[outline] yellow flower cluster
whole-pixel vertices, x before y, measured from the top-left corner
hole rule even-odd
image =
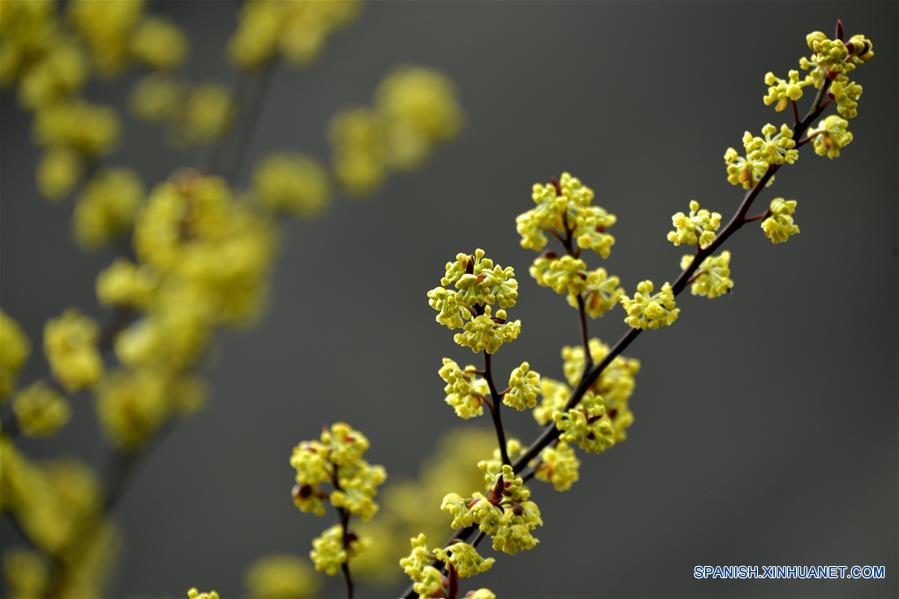
[[[298,557],[287,554],[265,556],[254,563],[249,570],[245,578],[245,585],[250,599],[305,599],[315,596],[321,584],[307,561]]]
[[[133,32],[130,38],[130,51],[133,58],[144,65],[152,69],[164,70],[174,68],[181,65],[188,53],[188,41],[184,33],[176,26],[165,18],[151,16],[144,19]]]
[[[466,366],[464,370],[460,368],[456,362],[448,358],[443,358],[443,365],[438,372],[439,376],[447,383],[444,389],[446,403],[452,407],[460,418],[467,419],[483,414],[483,405],[485,398],[490,393],[488,384],[484,378],[476,375],[474,366]]]
[[[556,411],[553,418],[556,428],[561,432],[560,439],[565,442],[575,443],[583,450],[590,453],[601,453],[615,444],[615,433],[611,419],[607,416],[604,401],[602,397],[592,392],[586,392],[577,406],[565,411]]]
[[[518,232],[521,236],[521,247],[538,251],[542,250],[547,242],[546,233],[573,240],[579,248],[592,250],[604,258],[609,256],[615,238],[605,231],[616,223],[616,217],[598,206],[591,206],[594,195],[594,191],[569,173],[563,172],[559,180],[546,184],[534,183],[532,190],[532,199],[537,206],[518,216],[516,222]]]
[[[518,284],[512,267],[502,267],[485,257],[485,252],[478,248],[473,255],[457,254],[455,261],[446,263],[444,276],[437,287],[428,292],[429,305],[438,312],[436,321],[452,330],[460,328],[464,331],[453,336],[456,343],[477,353],[483,351],[493,354],[505,343],[513,341],[518,337],[521,327],[520,321],[508,321],[505,308],[511,308],[516,304],[518,295]],[[493,303],[501,308],[493,314]]]
[[[797,101],[803,96],[803,88],[814,83],[808,78],[800,79],[800,73],[796,70],[789,70],[787,79],[782,79],[778,77],[772,72],[768,72],[765,76],[764,81],[768,88],[768,92],[763,98],[765,105],[775,104],[775,110],[779,112],[785,109],[790,101]]]
[[[712,300],[729,292],[735,284],[730,277],[730,252],[725,250],[716,256],[710,256],[704,259],[695,273],[691,289],[693,295],[705,296]],[[680,268],[685,269],[691,265],[695,255],[683,255]]]
[[[531,370],[528,362],[522,362],[520,366],[512,370],[510,375],[508,389],[503,395],[503,403],[508,406],[519,411],[523,411],[534,407],[538,396],[540,392],[540,374],[535,371]]]
[[[179,79],[170,74],[162,73],[149,73],[136,82],[129,97],[129,108],[137,117],[163,126],[169,142],[176,146],[198,146],[208,144],[219,139],[228,131],[235,117],[236,109],[230,90],[226,86],[216,83],[195,83]]]
[[[849,79],[849,75],[858,66],[872,59],[874,55],[872,42],[863,35],[853,35],[848,42],[844,42],[841,35],[836,39],[830,39],[822,32],[816,31],[807,35],[806,42],[813,55],[800,59],[800,68],[809,72],[806,78],[818,88],[827,80],[832,82],[829,91],[836,103],[839,114],[847,119],[857,116],[857,104],[862,92],[862,87]]]
[[[378,487],[386,478],[384,467],[371,465],[362,458],[369,446],[367,438],[360,432],[343,423],[335,423],[329,428],[324,428],[318,441],[303,441],[294,448],[290,460],[291,465],[296,471],[296,484],[291,492],[295,505],[302,511],[323,515],[325,497],[339,511],[350,516],[357,516],[364,521],[371,519],[379,508],[374,499]],[[333,575],[341,565],[364,549],[369,543],[363,538],[347,533],[345,539],[343,527],[339,525],[327,530],[314,541],[311,556],[317,570]],[[333,488],[329,494],[321,487],[326,484]]]
[[[679,212],[672,216],[672,224],[676,230],[668,232],[667,239],[674,245],[697,245],[703,249],[711,245],[721,224],[721,214],[717,212],[711,212],[706,209],[700,209],[699,204],[696,200],[691,200],[689,204],[689,214]]]
[[[836,115],[830,115],[819,122],[817,126],[809,132],[809,137],[813,136],[813,146],[816,154],[833,159],[840,155],[840,151],[851,143],[853,139],[853,135],[848,129],[848,121]]]
[[[317,216],[323,211],[331,199],[331,190],[327,172],[315,159],[299,154],[284,154],[271,154],[256,166],[253,176],[253,192],[256,199],[264,206],[273,211],[305,218]]]
[[[15,387],[16,379],[30,352],[30,343],[16,321],[0,309],[0,403]]]
[[[496,595],[488,588],[480,588],[475,590],[470,591],[465,594],[465,599],[496,599]]]
[[[746,189],[750,189],[758,183],[772,165],[793,164],[798,158],[798,152],[791,128],[784,124],[779,129],[771,124],[766,124],[762,129],[762,136],[755,136],[747,130],[742,139],[746,155],[741,157],[734,148],[728,148],[724,156],[728,182],[734,185],[740,185]],[[773,181],[773,177],[769,179],[768,185]]]
[[[316,570],[324,572],[329,575],[335,575],[343,564],[356,557],[371,545],[371,541],[363,537],[349,536],[345,541],[342,527],[338,524],[328,528],[318,537],[313,540],[313,548],[310,555]]]
[[[381,81],[376,92],[374,108],[360,107],[343,110],[332,119],[330,133],[332,149],[332,165],[336,179],[346,190],[355,195],[367,195],[376,190],[392,170],[406,171],[419,167],[434,151],[438,145],[454,138],[462,126],[463,116],[452,81],[437,70],[425,67],[408,66],[395,69]]]
[[[679,308],[676,307],[675,298],[670,284],[666,282],[658,293],[653,293],[655,287],[651,281],[645,280],[638,284],[634,297],[622,296],[620,301],[627,314],[625,321],[631,327],[637,329],[656,329],[673,324],[679,315]]]
[[[456,542],[444,548],[437,548],[433,550],[433,554],[436,559],[445,563],[448,568],[452,567],[460,578],[467,578],[488,571],[496,560],[493,558],[483,558],[472,545],[462,542]]]
[[[13,400],[12,406],[20,429],[26,436],[39,437],[51,436],[67,423],[70,417],[71,410],[67,400],[44,382],[39,381],[34,383],[17,393]]]
[[[129,169],[104,169],[88,181],[79,196],[75,209],[73,222],[76,241],[85,249],[95,249],[107,244],[131,230],[140,205],[143,201],[145,193],[143,184],[136,172]]]
[[[451,526],[455,528],[477,525],[482,532],[491,535],[493,549],[510,554],[532,549],[539,543],[538,539],[532,535],[532,531],[543,524],[537,504],[529,500],[530,492],[523,484],[523,480],[513,472],[512,467],[506,464],[498,472],[495,465],[499,462],[494,460],[491,467],[491,461],[483,461],[478,465],[485,473],[485,481],[488,486],[487,496],[477,491],[470,497],[464,498],[454,492],[445,495],[440,508],[454,517]]]
[[[150,267],[143,265],[136,265],[123,257],[116,260],[98,275],[96,283],[96,292],[99,302],[104,305],[143,309],[151,305],[153,300],[153,294],[158,282],[157,278]]]
[[[787,241],[791,236],[799,233],[799,227],[794,223],[793,215],[797,206],[797,200],[785,200],[782,198],[776,198],[771,201],[769,211],[771,215],[761,223],[761,227],[766,237],[774,243],[781,243]]]
[[[357,17],[362,3],[358,0],[295,0],[289,3],[282,0],[249,0],[242,5],[237,29],[229,41],[228,52],[233,63],[244,69],[257,68],[279,57],[299,66],[305,66],[315,60],[330,35],[351,22]]]
[[[606,408],[606,416],[612,421],[616,443],[625,440],[627,428],[633,423],[634,418],[628,404],[636,385],[635,378],[640,369],[640,361],[619,355],[606,367],[591,387],[594,394],[602,397]],[[584,370],[584,349],[580,346],[567,346],[562,348],[563,370],[569,385],[577,385]],[[610,347],[596,338],[589,340],[590,353],[594,364],[601,362],[608,354]],[[558,405],[560,396],[563,407],[570,393],[567,388],[560,390],[556,388],[553,392],[557,399],[554,405]],[[551,413],[541,424],[548,422],[553,417]]]
[[[560,440],[555,446],[550,446],[541,451],[539,462],[535,472],[535,478],[550,483],[558,491],[567,491],[578,480],[580,463],[573,448],[567,443]]]
[[[219,593],[213,590],[208,592],[199,592],[197,588],[192,588],[188,590],[187,595],[188,599],[220,599]]]
[[[77,310],[71,308],[57,318],[47,321],[44,331],[44,350],[55,377],[66,390],[75,391],[95,386],[103,373],[103,361],[97,346],[99,339],[99,329],[94,321]]]

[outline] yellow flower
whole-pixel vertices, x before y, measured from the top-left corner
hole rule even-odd
[[[433,550],[433,554],[436,559],[445,563],[448,567],[452,566],[460,578],[467,578],[488,571],[495,562],[494,558],[483,558],[472,545],[462,542],[456,542],[444,548],[437,548]]]
[[[37,182],[40,193],[45,197],[52,200],[58,200],[70,193],[80,179],[84,170],[82,161],[77,152],[62,146],[56,146],[48,149],[39,163],[37,169]]]
[[[60,317],[47,321],[44,331],[44,349],[54,375],[67,391],[72,391],[92,387],[98,382],[103,372],[103,361],[97,347],[99,336],[99,329],[94,321],[75,309],[68,309]]]
[[[152,303],[154,292],[158,282],[156,277],[150,268],[144,265],[137,265],[123,258],[119,258],[98,274],[96,285],[96,291],[98,299],[101,304],[139,308],[146,308]]]
[[[131,229],[139,207],[145,195],[143,184],[138,175],[130,169],[104,169],[92,178],[79,196],[74,213],[74,224],[75,236],[79,244],[86,249],[93,249],[103,246]]]
[[[331,200],[330,184],[325,169],[313,159],[300,154],[274,154],[266,158],[256,167],[253,177],[253,190],[261,203],[272,210],[307,218],[319,215]]]
[[[580,259],[567,255],[560,257],[547,257],[543,256],[536,258],[529,272],[539,285],[549,288],[559,294],[566,294],[576,296],[582,292],[586,284],[586,263]]]
[[[793,200],[785,200],[782,198],[776,198],[771,201],[769,211],[771,215],[761,223],[761,227],[766,237],[774,243],[781,243],[787,241],[791,236],[799,233],[799,227],[793,222],[793,215],[797,206],[797,201]]]
[[[187,145],[199,145],[206,144],[222,136],[231,125],[235,112],[235,107],[229,89],[222,85],[210,83],[203,83],[190,88],[179,115],[178,128],[172,132],[176,142]]]
[[[413,589],[420,597],[431,597],[442,591],[444,587],[443,578],[439,570],[430,565],[434,555],[427,545],[427,539],[424,534],[420,534],[410,539],[411,551],[406,557],[400,559],[399,564],[405,574],[413,580]]]
[[[296,556],[284,554],[285,555],[270,555],[259,559],[252,565],[245,578],[245,583],[249,596],[253,599],[304,599],[315,596],[321,584],[307,561]]]
[[[532,408],[536,405],[536,401],[540,390],[540,375],[535,371],[530,370],[529,362],[522,362],[520,366],[516,368],[511,372],[509,381],[508,390],[503,396],[503,403],[519,411]]]
[[[24,434],[31,437],[46,437],[54,434],[69,421],[71,412],[69,404],[60,394],[44,383],[39,381],[18,392],[13,401],[13,410],[16,416],[18,424]]]
[[[15,381],[22,367],[30,352],[30,343],[18,324],[4,312],[0,309],[0,402],[15,388]]]
[[[7,587],[7,591],[12,599],[29,599],[44,596],[46,587],[49,580],[49,568],[43,556],[38,552],[19,549],[8,549],[3,556],[3,564]]]
[[[463,596],[467,599],[496,599],[496,595],[488,588],[480,588],[475,590],[469,591]]]
[[[175,120],[183,97],[187,90],[177,81],[167,74],[151,73],[138,80],[129,97],[129,106],[131,111],[140,118],[152,122],[166,122]]]
[[[489,395],[489,387],[486,380],[473,374],[474,366],[467,366],[463,371],[456,362],[447,358],[443,358],[443,365],[438,372],[439,376],[447,383],[444,389],[446,403],[454,408],[457,416],[464,419],[468,419],[483,414],[484,398]]]
[[[694,280],[691,286],[691,294],[700,295],[713,299],[728,293],[733,287],[734,283],[730,276],[730,259],[731,255],[729,251],[723,251],[720,255],[705,258],[694,275]],[[694,255],[684,255],[681,261],[681,268],[685,269],[689,267],[694,259]]]
[[[543,397],[542,401],[533,411],[533,415],[538,424],[543,425],[553,421],[555,414],[563,409],[570,397],[570,390],[568,386],[561,382],[546,377],[542,377],[541,382],[541,393]]]
[[[109,153],[119,139],[119,122],[115,111],[108,107],[91,105],[81,100],[72,100],[53,104],[38,111],[34,123],[34,137],[40,145],[69,147],[88,157],[95,157]]]
[[[853,135],[848,129],[848,121],[835,115],[830,115],[819,122],[816,128],[809,132],[809,136],[814,136],[813,140],[813,144],[816,154],[832,159],[840,156],[840,151],[851,143],[853,139]]]
[[[118,0],[114,2],[97,2],[93,0],[73,0],[69,5],[69,15],[77,31],[87,43],[98,72],[105,77],[116,75],[127,66],[129,58],[129,42],[143,11],[143,0]]]
[[[60,35],[55,38],[43,56],[24,73],[20,83],[19,92],[21,104],[28,109],[38,111],[71,97],[82,87],[88,76],[88,67],[86,59],[79,44],[72,39]]]
[[[316,570],[325,572],[329,575],[335,575],[343,564],[357,555],[366,548],[367,542],[363,539],[350,537],[345,549],[343,531],[341,525],[334,525],[326,530],[313,541],[313,548],[310,555]]]
[[[608,275],[604,268],[599,268],[586,273],[584,288],[581,292],[587,314],[592,318],[600,317],[618,304],[623,291],[620,286],[620,277]],[[577,308],[577,297],[569,294],[567,300],[570,306]]]
[[[567,491],[578,480],[580,463],[573,449],[568,443],[560,441],[556,446],[549,446],[540,453],[540,461],[535,474],[536,478],[552,484],[556,491]]]
[[[183,32],[176,26],[166,19],[154,16],[145,18],[136,29],[130,39],[130,49],[134,58],[151,68],[158,69],[170,69],[182,63],[188,51],[188,42]]]
[[[349,193],[360,196],[370,194],[382,184],[388,172],[387,155],[388,151],[383,122],[373,110],[366,108],[355,108],[338,112],[331,120],[330,129],[330,139],[332,147],[332,164],[336,179]]]
[[[689,215],[679,212],[672,216],[672,222],[675,230],[668,233],[667,238],[674,245],[697,245],[703,249],[709,246],[714,240],[721,223],[721,213],[711,212],[706,209],[700,209],[697,201],[691,200],[689,204]]]
[[[133,451],[139,448],[157,432],[170,413],[170,399],[165,378],[160,373],[144,370],[132,371],[134,372],[118,371],[112,373],[104,379],[97,392],[97,411],[101,426],[106,434],[115,445],[126,451]]]
[[[583,450],[592,453],[601,453],[615,444],[615,431],[611,421],[607,415],[603,398],[592,392],[587,392],[576,407],[570,409],[566,412],[555,412],[554,417],[555,427],[561,431],[560,439],[565,442],[575,443]]]
[[[775,76],[773,72],[768,72],[765,76],[764,82],[768,86],[768,92],[763,98],[765,105],[775,104],[775,110],[779,112],[784,110],[788,105],[790,101],[797,101],[803,96],[803,88],[813,83],[807,79],[800,79],[800,73],[796,70],[790,70],[786,80]]]
[[[640,329],[657,329],[664,326],[669,326],[675,322],[679,314],[679,310],[676,306],[674,295],[670,284],[666,282],[658,293],[653,293],[654,287],[651,281],[647,280],[638,284],[634,297],[622,296],[620,301],[627,314],[624,322],[633,328]]]
[[[219,595],[216,591],[202,592],[199,591],[195,588],[190,588],[187,593],[188,599],[220,599]]]

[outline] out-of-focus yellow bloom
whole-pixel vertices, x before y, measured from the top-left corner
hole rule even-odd
[[[95,157],[108,153],[119,139],[119,123],[115,111],[108,107],[91,105],[79,99],[51,105],[37,112],[34,127],[35,138],[40,144],[50,146],[67,146],[87,157]],[[106,3],[96,3],[102,6]]]
[[[406,66],[394,70],[379,84],[375,100],[376,110],[384,120],[388,137],[389,160],[392,167],[402,170],[418,168],[426,159],[437,144],[450,140],[458,134],[462,124],[463,114],[456,98],[456,91],[451,80],[436,69]]]
[[[330,139],[333,149],[332,162],[336,179],[353,195],[368,195],[380,186],[386,177],[388,169],[387,160],[388,150],[383,123],[375,112],[367,108],[356,108],[338,112],[332,120],[330,126]]]
[[[100,423],[105,433],[115,445],[126,451],[136,450],[158,431],[170,413],[170,398],[165,377],[161,373],[142,369],[135,371],[116,371],[106,376],[97,391],[97,412]]]
[[[176,26],[166,19],[159,17],[147,17],[139,25],[130,38],[130,47],[132,55],[139,61],[148,66],[155,69],[170,69],[182,63],[188,51],[188,42],[183,32]]]
[[[835,115],[830,115],[818,123],[817,127],[808,133],[810,136],[814,136],[813,144],[816,154],[833,159],[840,155],[840,151],[851,143],[853,139],[853,135],[848,129],[848,121]]]
[[[85,56],[75,41],[63,36],[57,36],[45,55],[28,69],[21,78],[19,90],[20,103],[27,109],[38,110],[70,97],[82,87],[88,76],[88,68]]]
[[[45,559],[37,552],[18,549],[9,549],[3,555],[4,572],[7,585],[7,590],[11,599],[33,599],[44,595],[49,576],[49,569]]]
[[[700,208],[697,201],[691,200],[689,204],[689,214],[679,212],[672,216],[672,222],[675,230],[668,233],[667,238],[674,245],[697,245],[702,248],[708,247],[714,240],[721,223],[721,214]]]
[[[113,2],[100,2],[93,0],[73,0],[69,5],[69,15],[75,28],[88,45],[94,63],[99,74],[106,77],[118,74],[127,66],[131,55],[130,44],[136,27],[142,15],[144,6],[143,0],[117,0]]]
[[[174,120],[180,107],[185,91],[180,83],[169,75],[160,73],[151,73],[141,78],[135,85],[129,97],[129,106],[131,111],[140,118],[152,122],[166,122]]]
[[[720,255],[705,258],[694,275],[694,280],[691,286],[691,294],[700,295],[713,299],[728,293],[733,288],[734,283],[730,276],[730,252],[725,250]],[[690,266],[695,256],[691,255],[684,255],[681,261],[681,268],[685,269]]]
[[[73,391],[93,387],[99,380],[103,372],[103,361],[97,346],[99,339],[99,330],[96,323],[76,309],[68,309],[58,318],[47,320],[44,331],[44,350],[54,375],[66,390]]]
[[[785,200],[782,198],[776,198],[771,201],[769,211],[771,215],[761,223],[761,227],[766,237],[774,243],[781,243],[787,241],[791,236],[799,233],[799,227],[794,223],[793,216],[797,206],[797,200]]]
[[[196,588],[192,588],[188,590],[187,595],[188,599],[220,599],[219,593],[213,590],[208,592],[199,592]]]
[[[145,308],[152,303],[155,289],[158,283],[156,276],[151,269],[143,265],[136,265],[123,257],[116,260],[108,267],[99,273],[96,283],[96,291],[98,299],[101,304],[136,308]]]
[[[290,3],[277,0],[249,0],[242,5],[238,28],[230,40],[228,50],[231,60],[241,68],[255,68],[271,60],[280,53],[286,60],[301,66],[307,65],[316,58],[329,35],[355,18],[362,4],[357,0],[331,0],[324,2],[313,0],[296,0]]]
[[[535,473],[536,478],[552,484],[556,491],[567,491],[578,480],[580,463],[573,448],[567,443],[560,441],[557,445],[548,447],[541,452],[539,465]]]
[[[187,172],[155,188],[151,193],[135,224],[134,243],[138,258],[167,282],[159,291],[159,302],[166,302],[172,311],[183,316],[190,315],[195,324],[242,323],[251,321],[259,315],[267,295],[269,273],[274,253],[275,234],[269,221],[252,210],[250,206],[236,202],[224,179]],[[159,324],[174,316],[164,314],[158,306],[154,318]],[[202,332],[194,326],[191,331]],[[184,305],[189,299],[192,305]]]
[[[46,437],[54,434],[69,421],[71,411],[68,402],[57,392],[43,382],[39,381],[18,392],[13,400],[13,408],[19,427],[26,436],[35,437]]]
[[[330,131],[332,150],[332,162],[337,180],[351,193],[358,195],[368,195],[380,185],[390,170],[408,170],[419,167],[440,144],[456,136],[461,126],[463,117],[452,82],[444,75],[434,69],[409,66],[399,68],[388,74],[378,86],[374,109],[361,107],[340,111],[332,120]]]
[[[647,280],[639,283],[633,298],[622,296],[620,300],[627,314],[625,321],[629,326],[639,329],[657,329],[664,326],[669,326],[675,322],[679,314],[679,310],[676,306],[674,295],[670,284],[666,282],[658,293],[653,293],[655,287],[651,281]]]
[[[275,154],[266,158],[257,166],[253,176],[253,189],[258,200],[271,210],[307,218],[319,215],[331,200],[331,192],[327,172],[317,161],[301,154]]]
[[[75,208],[73,224],[76,239],[81,246],[87,249],[95,249],[107,244],[131,229],[139,207],[143,200],[145,193],[144,186],[138,175],[132,169],[103,169],[89,181],[80,195]]]
[[[245,578],[245,583],[250,599],[305,599],[314,596],[320,587],[320,582],[309,563],[305,560],[295,556],[286,554],[265,556],[256,561],[249,570]]]
[[[541,377],[541,393],[543,397],[539,405],[534,408],[533,415],[538,424],[545,425],[553,420],[556,413],[561,411],[567,403],[569,399],[571,391],[566,384],[547,377]]]
[[[183,114],[179,115],[179,127],[172,132],[177,142],[189,145],[205,144],[215,140],[225,133],[230,126],[233,120],[235,109],[229,89],[220,84],[206,83],[193,86],[190,90],[182,108]]]
[[[11,318],[0,309],[0,402],[14,389],[16,379],[22,367],[30,352],[30,343],[15,320]]]
[[[52,0],[3,0],[0,4],[0,84],[8,85],[23,75],[34,62],[40,59],[56,38],[56,28],[55,17],[56,3]]]
[[[83,163],[78,153],[64,146],[55,146],[48,149],[39,163],[37,169],[37,183],[40,193],[45,197],[52,200],[59,200],[71,192],[84,173]]]

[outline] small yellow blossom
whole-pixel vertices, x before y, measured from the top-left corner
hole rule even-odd
[[[187,595],[188,599],[220,599],[219,593],[215,591],[203,592],[198,591],[195,587],[188,590]]]
[[[672,222],[675,230],[668,233],[667,238],[674,245],[698,245],[702,248],[708,247],[714,240],[721,223],[721,213],[711,212],[706,209],[700,209],[698,201],[691,200],[689,204],[689,214],[679,212],[672,216]]]
[[[169,75],[158,73],[151,73],[139,79],[133,88],[129,98],[129,108],[137,117],[152,122],[170,122],[175,120],[181,106],[181,102],[187,90],[177,81]]]
[[[13,408],[19,427],[26,436],[35,437],[44,437],[51,436],[67,423],[71,414],[70,406],[64,397],[43,382],[39,381],[18,392],[13,400]]]
[[[411,551],[407,556],[400,559],[399,564],[405,574],[413,580],[413,589],[420,597],[431,597],[443,591],[444,585],[443,577],[438,569],[430,565],[434,555],[427,545],[427,539],[424,534],[420,534],[410,539]]]
[[[115,111],[109,107],[92,105],[80,100],[72,100],[51,105],[38,112],[34,123],[34,135],[39,144],[50,146],[67,146],[87,157],[95,157],[109,153],[119,139],[119,122]]]
[[[784,110],[788,105],[790,101],[797,101],[803,96],[803,88],[813,83],[807,79],[800,79],[800,73],[796,70],[789,70],[787,79],[782,79],[776,76],[772,72],[768,72],[765,76],[764,82],[768,86],[768,92],[763,98],[765,105],[775,104],[775,110],[779,112]]]
[[[64,146],[55,146],[48,149],[39,163],[36,172],[38,188],[42,195],[51,200],[57,200],[61,199],[71,192],[83,174],[84,168],[83,163],[78,153]]]
[[[816,154],[832,159],[840,156],[840,151],[851,143],[853,139],[853,135],[848,129],[848,121],[835,115],[830,115],[818,123],[817,127],[813,130],[809,132],[809,136],[814,136],[813,144]]]
[[[473,318],[463,326],[463,332],[454,335],[454,340],[458,345],[469,348],[474,353],[486,352],[490,354],[496,353],[503,344],[513,341],[519,336],[521,328],[521,320],[511,321],[507,320],[507,311],[499,309],[493,317],[491,308],[488,304],[484,309],[484,314]]]
[[[469,591],[463,596],[467,599],[496,599],[496,595],[488,588],[480,588],[475,590]]]
[[[142,181],[136,173],[129,169],[105,169],[92,178],[79,196],[74,213],[74,226],[75,236],[80,245],[87,249],[94,249],[106,244],[130,230],[145,193]]]
[[[567,255],[560,257],[547,257],[543,256],[536,258],[529,272],[539,285],[550,288],[557,293],[576,296],[584,290],[586,283],[586,263],[580,259]]]
[[[67,391],[72,391],[92,387],[98,382],[103,372],[103,361],[97,347],[99,336],[99,329],[94,321],[76,309],[66,310],[60,317],[47,321],[44,331],[44,350],[54,375]]]
[[[467,578],[488,571],[495,562],[494,558],[483,558],[472,545],[462,542],[456,542],[444,548],[437,548],[433,550],[433,554],[436,559],[445,563],[449,569],[450,565],[456,572],[459,578]]]
[[[0,402],[14,389],[16,379],[30,352],[30,344],[17,322],[0,309]]]
[[[323,532],[320,536],[313,540],[313,548],[310,555],[316,570],[325,572],[329,575],[335,575],[343,564],[354,557],[366,547],[362,539],[351,538],[345,549],[343,531],[341,525],[334,525]]]
[[[541,452],[539,465],[535,473],[536,478],[552,484],[556,491],[567,491],[578,480],[580,463],[572,447],[564,441],[560,441],[557,445],[548,447]]]
[[[797,206],[797,200],[785,200],[782,198],[776,198],[771,201],[769,211],[771,215],[761,223],[761,227],[766,237],[774,243],[781,243],[787,241],[791,236],[799,233],[799,227],[794,223],[793,216]]]
[[[561,411],[568,402],[570,395],[570,389],[566,384],[546,377],[541,377],[541,393],[543,398],[540,404],[533,411],[533,415],[538,424],[545,425],[553,420],[555,413]]]
[[[22,105],[31,110],[38,111],[72,97],[81,89],[88,76],[88,67],[86,57],[79,43],[66,35],[57,35],[43,55],[33,63],[23,75],[19,84],[19,97]]]
[[[712,300],[729,292],[735,284],[730,277],[730,252],[726,250],[717,255],[705,258],[695,273],[693,282],[691,286],[691,294],[705,296]],[[689,267],[694,259],[694,255],[684,255],[681,261],[681,268],[685,269]]]
[[[602,267],[587,272],[584,287],[581,293],[587,315],[594,319],[603,315],[617,305],[623,292],[620,286],[620,279],[616,276],[610,276]],[[569,294],[567,298],[568,304],[574,308],[578,308],[577,297]]]
[[[130,56],[129,49],[129,42],[143,11],[144,0],[118,0],[114,2],[97,2],[93,0],[73,0],[68,7],[71,20],[79,34],[84,38],[91,52],[92,58],[99,73],[107,77],[117,74],[128,65]]]
[[[848,119],[853,118],[857,116],[857,108],[863,89],[861,85],[851,80],[844,75],[839,75],[832,83],[829,89],[829,94],[832,95],[837,106],[837,112],[842,116]]]
[[[460,418],[467,419],[483,414],[484,398],[489,395],[489,387],[485,379],[470,373],[474,370],[474,366],[467,366],[463,371],[456,362],[447,358],[443,358],[443,365],[438,372],[439,376],[447,383],[444,389],[446,403],[452,407]]]
[[[658,293],[653,293],[654,287],[652,281],[646,280],[638,284],[634,298],[622,296],[620,301],[627,314],[624,322],[633,328],[640,329],[657,329],[664,326],[669,326],[675,322],[679,314],[679,308],[676,307],[675,298],[670,284],[666,282]]]
[[[320,214],[331,200],[330,184],[325,169],[313,159],[300,154],[275,154],[266,158],[257,166],[253,176],[253,190],[261,203],[272,210],[307,218]]]
[[[520,366],[516,368],[511,372],[509,381],[508,390],[503,396],[503,403],[508,406],[520,411],[527,409],[533,408],[536,404],[537,397],[540,391],[540,375],[535,371],[531,370],[528,362],[522,362]]]
[[[124,258],[118,258],[111,265],[99,273],[96,283],[96,291],[99,302],[104,305],[109,305],[138,308],[146,308],[153,301],[153,294],[158,282],[153,270],[144,265],[137,265]]]
[[[199,145],[206,144],[215,140],[223,135],[231,125],[235,112],[235,106],[229,90],[224,85],[209,83],[205,83],[194,86],[189,89],[178,119],[178,127],[172,132],[176,143],[187,145]]]
[[[601,453],[615,444],[615,432],[611,421],[607,415],[603,398],[592,392],[587,392],[576,407],[570,409],[566,412],[557,412],[554,416],[554,424],[561,432],[560,439],[565,442],[575,443],[583,450],[592,453]]]
[[[370,194],[382,184],[387,175],[388,169],[387,159],[388,149],[384,124],[375,112],[367,108],[356,108],[341,111],[334,116],[330,125],[330,139],[332,147],[332,164],[336,179],[351,194],[360,196]]]
[[[188,44],[186,36],[179,28],[166,19],[159,17],[147,17],[140,23],[130,38],[130,47],[133,57],[150,68],[157,69],[170,69],[182,63],[188,51]]]
[[[535,502],[525,501],[505,509],[495,532],[492,537],[492,546],[494,550],[501,551],[508,554],[512,554],[533,549],[540,541],[532,535],[532,531],[543,524],[539,508]]]
[[[18,549],[11,549],[4,552],[3,559],[3,566],[6,582],[8,595],[13,599],[26,599],[44,596],[49,577],[49,567],[44,557],[37,552]]]
[[[245,583],[249,596],[253,599],[305,599],[315,596],[321,584],[307,561],[292,555],[284,554],[282,555],[270,555],[259,559],[251,566],[245,578]]]
[[[126,451],[134,451],[140,447],[157,432],[170,414],[171,400],[165,378],[159,373],[143,370],[133,372],[117,371],[104,378],[97,392],[97,412],[100,423],[105,433],[116,446]]]

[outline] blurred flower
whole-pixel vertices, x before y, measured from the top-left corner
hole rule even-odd
[[[319,215],[331,200],[331,191],[326,170],[314,160],[301,154],[274,154],[267,157],[257,166],[253,175],[253,190],[259,201],[268,208],[274,211],[307,218]]]

